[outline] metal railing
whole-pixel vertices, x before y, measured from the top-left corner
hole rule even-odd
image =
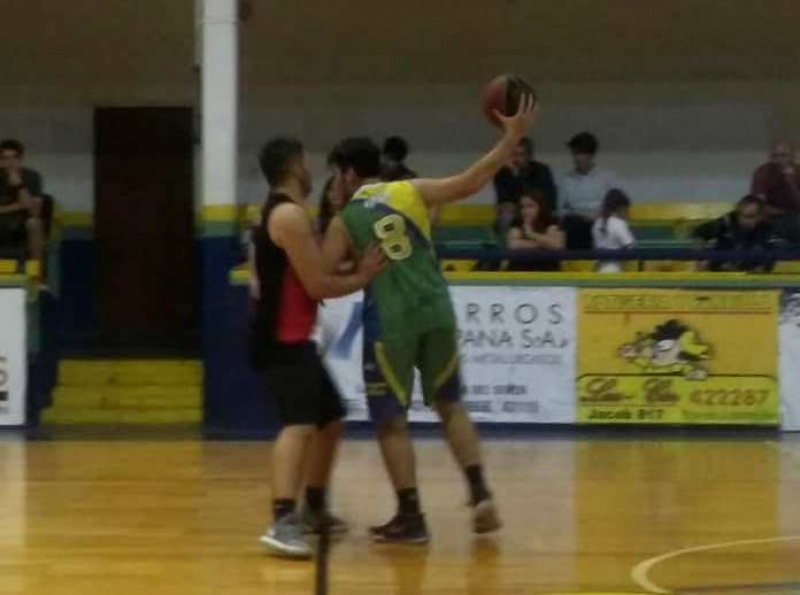
[[[786,261],[800,261],[800,248],[788,248],[741,250],[720,250],[689,248],[636,248],[617,250],[603,250],[599,249],[587,250],[512,250],[493,247],[469,248],[440,245],[436,248],[439,259],[460,260],[476,260],[486,263],[499,263],[505,261],[513,263],[526,263],[552,261],[589,261],[638,262],[642,264],[648,261],[691,261],[713,263],[733,263],[745,267],[759,267],[770,266],[777,262]]]

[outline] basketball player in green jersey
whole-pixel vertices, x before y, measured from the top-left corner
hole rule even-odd
[[[415,367],[420,372],[425,403],[435,408],[443,424],[445,437],[467,478],[473,510],[473,529],[480,534],[500,528],[498,513],[484,479],[477,433],[462,403],[456,321],[447,284],[441,273],[432,242],[428,209],[469,197],[481,190],[510,158],[536,117],[533,100],[526,96],[515,115],[508,117],[497,114],[504,133],[495,147],[465,171],[449,178],[380,182],[380,150],[369,138],[346,138],[332,152],[329,159],[336,181],[352,200],[330,224],[323,247],[326,263],[332,272],[345,257],[362,254],[376,240],[382,245],[388,264],[366,289],[363,313],[364,342],[363,371],[370,414],[377,427],[378,440],[387,470],[398,497],[398,513],[387,524],[369,530],[375,542],[426,543],[429,538],[417,488],[415,457],[407,426],[407,413],[411,398]]]

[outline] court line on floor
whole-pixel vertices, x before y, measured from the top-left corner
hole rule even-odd
[[[668,560],[689,554],[743,546],[794,541],[800,541],[800,535],[725,542],[681,549],[650,558],[639,563],[631,570],[631,579],[641,588],[650,593],[662,595],[668,595],[673,592],[662,587],[649,578],[649,574],[654,567]]]

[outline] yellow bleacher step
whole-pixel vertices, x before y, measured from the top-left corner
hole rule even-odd
[[[202,408],[202,391],[200,387],[188,386],[182,387],[144,386],[129,387],[125,386],[91,386],[83,387],[61,386],[56,389],[53,394],[54,406],[58,408],[87,409],[131,409],[133,410]]]
[[[194,424],[202,422],[202,364],[195,360],[64,360],[59,367],[59,383],[53,395],[53,405],[43,412],[42,421],[49,424]]]
[[[63,360],[59,367],[59,385],[64,387],[111,386],[192,386],[198,387],[202,385],[202,366],[199,360]]]
[[[141,410],[111,409],[76,409],[55,407],[44,411],[41,421],[46,424],[62,425],[75,424],[124,424],[149,425],[172,424],[196,424],[202,422],[202,410],[198,408],[184,409],[160,409]]]
[[[18,269],[18,265],[17,261],[9,259],[0,259],[0,274],[9,275],[16,273]]]

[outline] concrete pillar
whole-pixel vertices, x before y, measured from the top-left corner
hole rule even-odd
[[[199,0],[197,24],[198,43],[196,61],[200,69],[202,140],[200,160],[201,226],[199,256],[202,293],[201,327],[203,348],[204,380],[204,421],[207,428],[224,427],[233,423],[227,418],[237,418],[237,411],[230,408],[232,394],[252,392],[238,389],[235,385],[238,378],[247,378],[249,371],[241,346],[245,337],[241,318],[247,310],[247,304],[237,302],[229,280],[229,272],[241,259],[237,221],[238,89],[238,60],[239,0]]]
[[[203,0],[202,5],[202,16],[200,24],[202,44],[199,49],[202,87],[201,99],[202,105],[202,203],[205,211],[214,211],[205,207],[232,206],[236,205],[237,185],[238,119],[239,91],[238,86],[239,56],[238,43],[238,0]]]

